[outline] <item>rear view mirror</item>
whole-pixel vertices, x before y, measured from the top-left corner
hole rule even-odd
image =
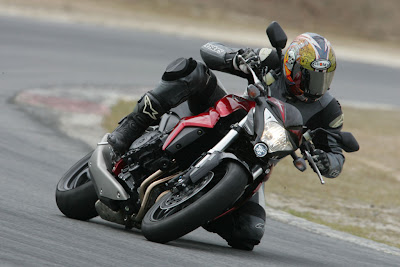
[[[278,22],[274,21],[267,27],[266,32],[268,37],[270,41],[272,46],[277,49],[281,49],[285,48],[287,41],[287,37],[284,31],[281,27]]]

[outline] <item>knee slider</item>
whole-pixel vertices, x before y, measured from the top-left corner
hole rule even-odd
[[[197,64],[196,60],[195,60],[191,58],[188,59],[184,58],[178,58],[169,64],[166,69],[162,77],[163,81],[173,81],[183,77],[186,77],[188,75],[196,68]]]
[[[262,238],[264,234],[266,216],[265,211],[259,204],[249,201],[248,200],[241,208],[237,210],[236,218],[236,226],[229,241],[227,242],[235,243],[236,245],[241,244],[252,244],[253,246],[259,243]]]

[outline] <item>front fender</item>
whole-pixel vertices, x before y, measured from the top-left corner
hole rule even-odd
[[[194,183],[203,177],[210,171],[219,165],[224,160],[229,160],[237,162],[241,164],[248,173],[250,177],[254,177],[247,163],[243,161],[236,157],[233,153],[229,153],[216,151],[214,153],[208,154],[199,162],[188,170],[187,174],[192,182]]]

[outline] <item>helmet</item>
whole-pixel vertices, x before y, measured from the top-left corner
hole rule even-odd
[[[329,41],[320,35],[313,33],[305,33],[296,37],[287,50],[285,54],[283,63],[284,67],[284,73],[289,92],[304,102],[313,102],[319,99],[329,88],[333,78],[336,67],[336,57]]]

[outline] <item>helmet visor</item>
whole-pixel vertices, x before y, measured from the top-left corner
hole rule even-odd
[[[320,72],[310,71],[306,69],[303,69],[302,78],[302,88],[306,97],[308,97],[316,99],[321,97],[329,88],[334,76],[334,71],[330,72]]]

